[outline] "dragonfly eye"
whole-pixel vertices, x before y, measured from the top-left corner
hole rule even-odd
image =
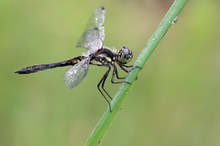
[[[119,50],[118,54],[117,59],[118,62],[122,64],[126,64],[132,59],[133,55],[133,54],[128,48],[124,47],[123,47]]]

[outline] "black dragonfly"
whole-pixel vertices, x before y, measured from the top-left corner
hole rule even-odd
[[[22,74],[28,74],[33,73],[44,70],[58,67],[73,66],[64,73],[64,81],[66,86],[70,88],[77,86],[80,82],[86,75],[88,71],[89,65],[103,66],[108,68],[108,69],[103,76],[97,85],[98,89],[108,103],[110,111],[112,111],[110,102],[112,98],[109,94],[104,88],[106,80],[110,72],[111,68],[113,68],[113,74],[112,72],[111,82],[116,84],[118,83],[122,83],[125,81],[115,81],[115,77],[118,79],[126,79],[123,77],[119,77],[118,72],[118,65],[123,71],[127,72],[131,71],[133,65],[126,65],[132,59],[133,55],[131,51],[127,47],[123,47],[117,52],[112,51],[110,48],[105,47],[103,43],[105,34],[104,31],[104,23],[105,15],[106,11],[104,7],[99,8],[95,9],[84,32],[78,42],[76,46],[78,48],[85,48],[86,50],[82,55],[71,59],[55,63],[43,64],[26,67],[16,71],[15,73]]]

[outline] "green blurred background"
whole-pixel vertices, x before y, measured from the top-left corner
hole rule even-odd
[[[106,69],[92,66],[86,78],[77,88],[71,89],[66,88],[63,82],[63,73],[69,68],[61,68],[23,76],[14,74],[14,71],[22,67],[35,64],[55,62],[65,60],[81,54],[84,49],[75,49],[75,45],[82,32],[92,12],[97,7],[103,5],[107,8],[105,25],[106,33],[105,46],[118,48],[126,46],[133,50],[135,60],[141,50],[160,22],[171,4],[172,0],[113,0],[109,1],[97,0],[68,0],[64,1],[58,0],[18,0],[0,0],[0,57],[1,61],[0,90],[0,146],[78,146],[83,145],[101,116],[108,106],[96,88],[98,82]],[[220,2],[217,0],[190,1],[183,10],[178,18],[178,22],[172,26],[149,60],[140,74],[131,91],[129,96],[102,143],[103,146],[192,146],[220,146],[220,48],[220,31],[219,26]],[[108,83],[107,88],[111,95],[115,93],[119,86]]]

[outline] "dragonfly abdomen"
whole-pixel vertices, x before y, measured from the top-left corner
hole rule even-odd
[[[19,70],[15,71],[15,73],[22,74],[27,74],[34,73],[40,71],[42,71],[48,69],[59,67],[69,66],[73,66],[78,63],[86,57],[83,56],[77,56],[79,57],[75,57],[75,58],[60,62],[47,64],[43,64],[35,65],[27,67],[25,67]]]

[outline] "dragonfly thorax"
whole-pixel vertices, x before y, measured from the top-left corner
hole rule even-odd
[[[119,51],[117,57],[117,62],[121,64],[126,64],[132,59],[133,55],[132,51],[131,51],[127,48],[126,47],[122,47]]]

